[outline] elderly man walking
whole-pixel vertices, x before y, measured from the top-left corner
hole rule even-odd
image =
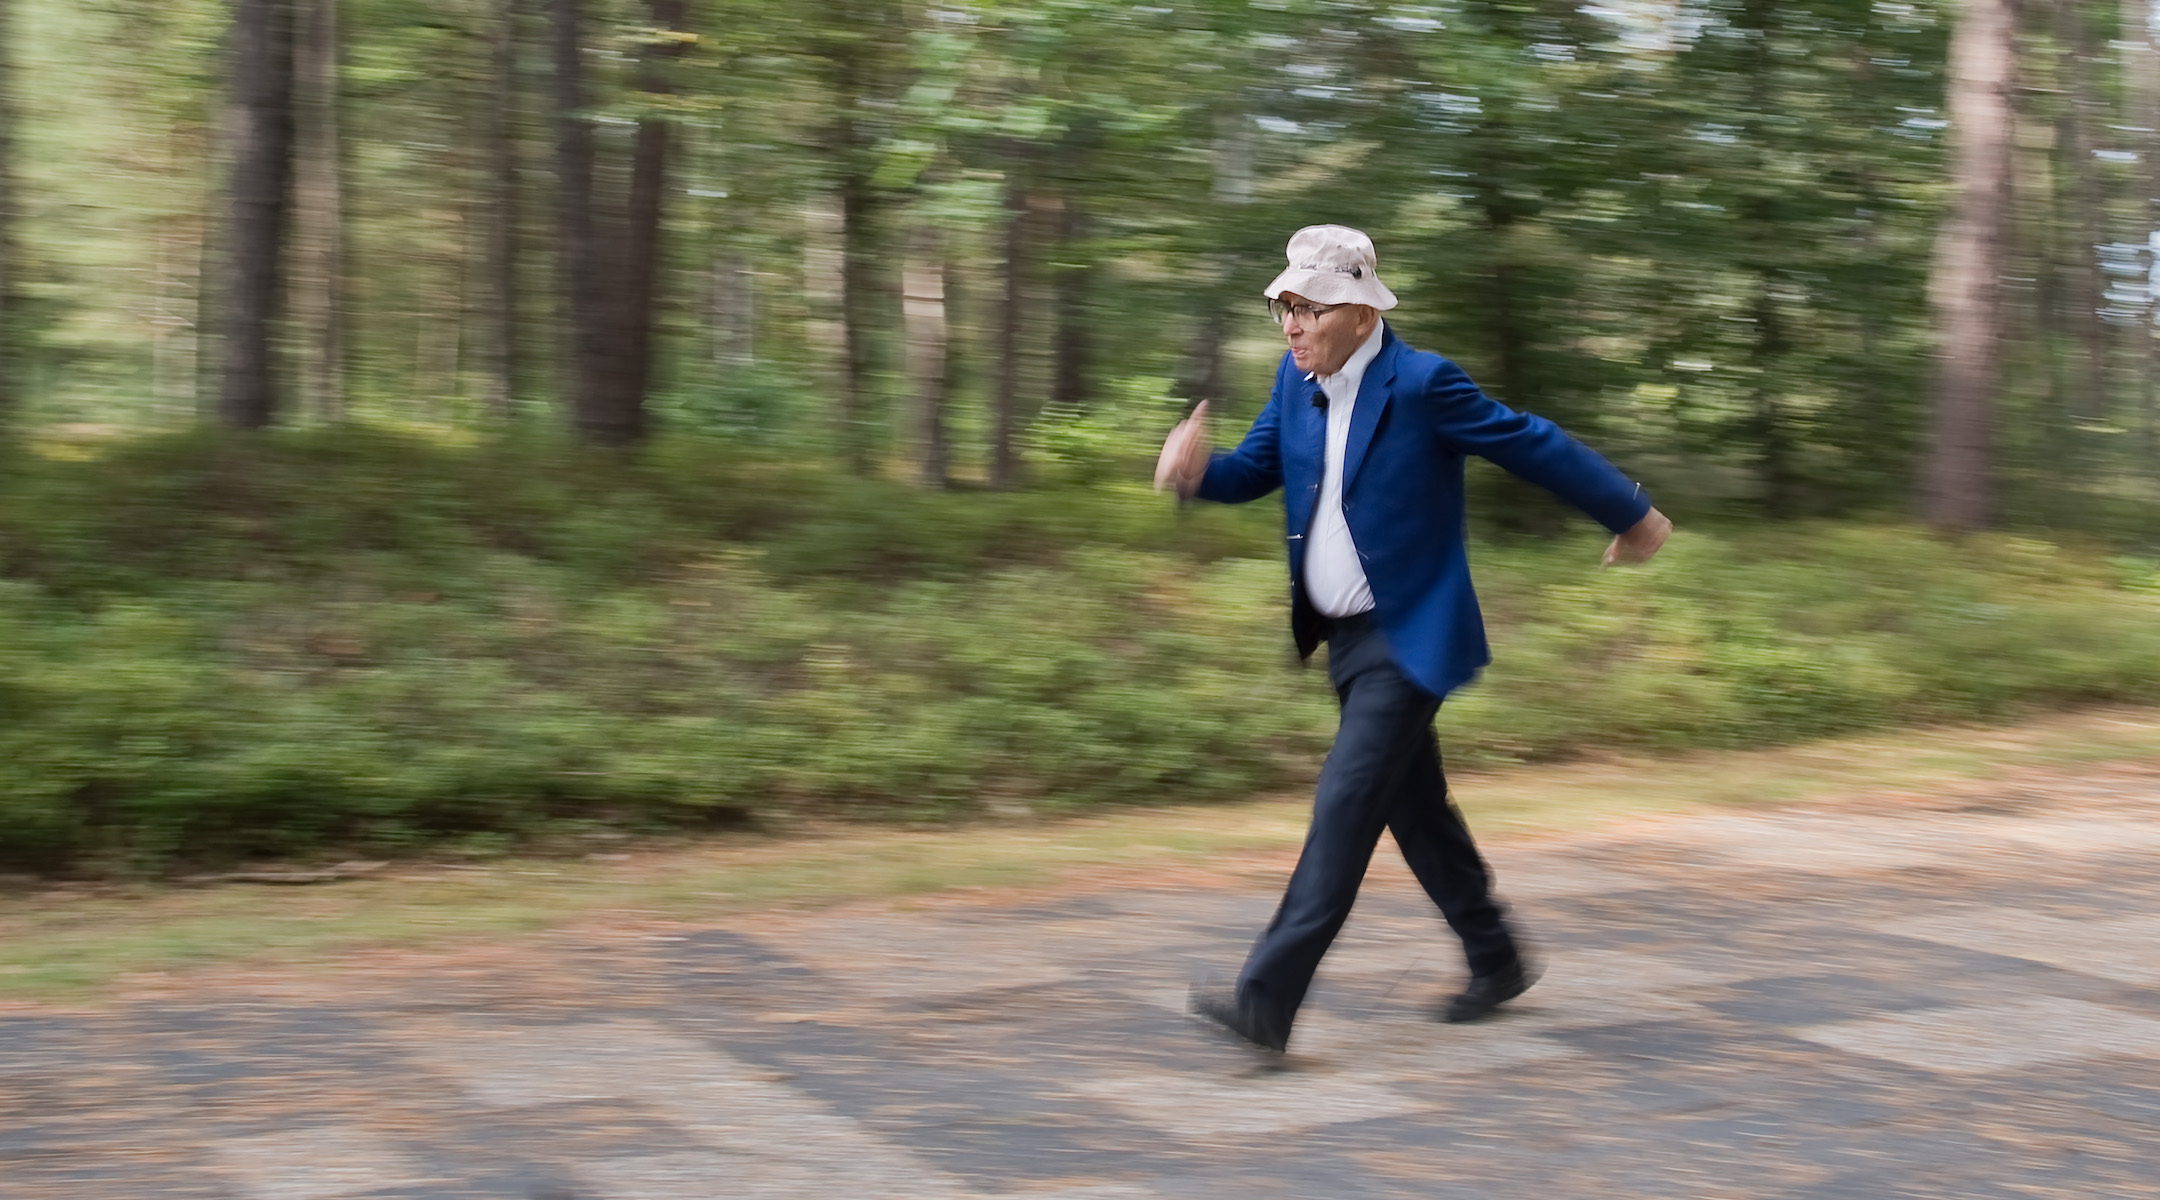
[[[1471,980],[1437,1014],[1447,1021],[1479,1020],[1522,993],[1534,979],[1491,889],[1488,871],[1446,788],[1432,724],[1442,700],[1490,660],[1464,547],[1464,458],[1477,454],[1567,500],[1615,533],[1604,563],[1647,561],[1672,529],[1635,483],[1549,421],[1493,402],[1452,361],[1405,346],[1378,315],[1398,302],[1378,278],[1372,241],[1356,229],[1324,224],[1299,230],[1288,243],[1288,266],[1264,292],[1289,344],[1267,403],[1236,450],[1211,454],[1204,432],[1205,402],[1167,436],[1155,482],[1184,496],[1237,504],[1283,489],[1294,637],[1302,656],[1327,641],[1329,677],[1341,707],[1338,733],[1319,777],[1308,835],[1277,912],[1253,947],[1232,992],[1195,991],[1193,1010],[1262,1048],[1281,1052],[1319,962],[1347,918],[1383,826],[1392,833],[1413,873],[1464,944]]]

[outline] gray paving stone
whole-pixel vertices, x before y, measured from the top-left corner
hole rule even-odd
[[[1546,974],[1502,1019],[1463,1028],[1435,1023],[1432,1008],[1462,976],[1459,950],[1400,871],[1381,871],[1318,982],[1287,1059],[1273,1067],[1204,1035],[1182,1011],[1189,978],[1231,969],[1274,903],[1273,886],[1125,888],[998,907],[978,901],[751,915],[623,947],[568,949],[545,997],[485,974],[370,1006],[229,993],[99,1013],[0,1017],[0,1200],[475,1198],[571,1200],[875,1197],[957,1200],[1218,1200],[1222,1197],[1734,1198],[2160,1196],[2160,872],[2160,778],[2124,776],[2048,803],[2009,793],[1954,806],[1718,812],[1568,838],[1499,843],[1491,851]]]
[[[1811,1026],[1837,1020],[1945,1006],[1954,1000],[1926,980],[1886,982],[1848,974],[1813,974],[1744,980],[1731,984],[1728,997],[1708,1000],[1708,1008],[1744,1021],[1773,1026]]]
[[[395,1141],[371,1130],[350,1125],[322,1125],[271,1133],[222,1138],[210,1149],[215,1168],[245,1200],[336,1200],[422,1186],[435,1182],[425,1166],[406,1155]]]
[[[1982,1074],[2044,1063],[2072,1062],[2103,1057],[2160,1057],[2160,1020],[2082,1001],[2050,996],[2027,996],[1993,1004],[1929,1009],[1810,1027],[1794,1031],[1800,1036],[1849,1052],[1879,1057],[1928,1070],[1965,1074]]]

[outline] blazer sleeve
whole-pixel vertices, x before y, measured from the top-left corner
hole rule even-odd
[[[1520,477],[1541,486],[1617,534],[1636,525],[1651,509],[1649,495],[1605,459],[1545,418],[1513,410],[1486,396],[1455,363],[1443,360],[1431,379],[1428,395],[1435,431],[1445,442],[1462,453],[1479,455]]]
[[[1242,503],[1266,496],[1282,484],[1280,453],[1280,387],[1274,391],[1239,445],[1233,451],[1214,454],[1194,494],[1200,498],[1221,503]]]

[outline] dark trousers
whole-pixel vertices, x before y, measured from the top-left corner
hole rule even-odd
[[[1238,998],[1287,1030],[1329,945],[1349,915],[1383,826],[1392,833],[1413,873],[1464,944],[1472,974],[1490,974],[1514,962],[1516,950],[1501,907],[1491,895],[1488,871],[1459,812],[1449,800],[1432,724],[1440,701],[1411,683],[1393,663],[1387,643],[1370,614],[1334,621],[1329,637],[1329,675],[1341,708],[1338,733],[1319,777],[1308,836],[1279,908],[1251,951],[1238,982]]]

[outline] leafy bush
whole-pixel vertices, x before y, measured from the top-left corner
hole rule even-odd
[[[691,438],[661,443],[635,461],[537,441],[455,449],[358,429],[237,439],[195,435],[129,444],[93,461],[18,460],[0,484],[0,863],[14,870],[143,871],[218,858],[410,847],[448,838],[533,835],[563,824],[659,829],[812,812],[933,820],[1015,801],[1039,808],[1226,798],[1305,781],[1333,723],[1324,679],[1289,668],[1276,509],[1175,508],[1134,482],[1016,494],[939,493],[739,457],[737,448]],[[1598,572],[1596,536],[1482,544],[1473,551],[1498,665],[1443,710],[1443,740],[1457,763],[1555,756],[1581,747],[1659,749],[1782,741],[1891,722],[1997,716],[2025,706],[2160,697],[2160,586],[2153,564],[2004,536],[1946,541],[1904,527],[1686,528],[1650,569]]]

